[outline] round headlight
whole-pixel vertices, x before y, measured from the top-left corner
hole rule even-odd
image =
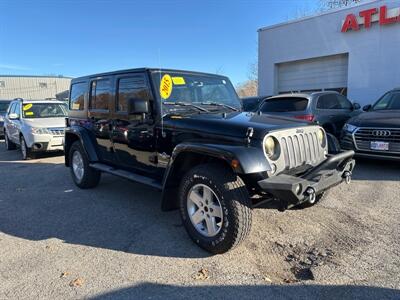
[[[278,141],[275,137],[269,136],[264,139],[264,150],[265,154],[269,159],[274,160],[278,159],[280,155],[280,146]]]
[[[321,129],[319,129],[317,133],[317,136],[318,140],[323,147],[325,144],[325,132]]]

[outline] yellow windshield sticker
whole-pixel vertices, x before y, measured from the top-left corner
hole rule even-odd
[[[25,105],[24,104],[23,109],[24,111],[28,110],[32,107],[32,103],[30,103]]]
[[[25,112],[26,117],[27,116],[31,116],[35,114],[32,112]]]
[[[172,77],[173,84],[176,85],[184,85],[185,83],[185,81],[183,77]]]
[[[172,85],[173,85],[171,76],[167,74],[165,74],[162,78],[160,84],[160,95],[163,99],[167,99],[171,96],[172,90]]]

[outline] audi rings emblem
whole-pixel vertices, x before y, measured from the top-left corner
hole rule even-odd
[[[383,137],[387,137],[391,135],[391,132],[388,130],[373,130],[372,133],[372,135],[377,136]]]

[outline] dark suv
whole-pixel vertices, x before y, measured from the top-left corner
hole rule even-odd
[[[303,120],[318,122],[327,132],[332,134],[337,137],[340,137],[341,129],[348,119],[360,113],[360,105],[356,103],[351,103],[345,96],[333,91],[324,91],[322,92],[305,93],[283,94],[265,99],[259,108],[262,113],[291,117]]]
[[[241,103],[229,79],[223,76],[184,71],[147,69],[133,69],[72,79],[70,90],[70,109],[65,136],[65,162],[70,168],[74,183],[81,188],[93,188],[99,183],[101,172],[106,172],[149,185],[162,191],[162,210],[179,209],[184,226],[194,242],[212,253],[223,253],[237,245],[249,234],[252,220],[252,208],[266,201],[277,201],[283,209],[296,205],[311,205],[322,198],[324,191],[344,180],[348,182],[354,166],[353,151],[343,152],[334,156],[327,155],[327,140],[325,132],[320,126],[297,120],[240,112]]]

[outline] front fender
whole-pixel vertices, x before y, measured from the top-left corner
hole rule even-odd
[[[73,142],[77,140],[81,141],[82,146],[86,152],[90,161],[91,162],[95,162],[99,160],[97,154],[95,144],[96,146],[96,141],[93,135],[90,131],[83,127],[79,126],[73,126],[66,128],[65,133],[64,149],[65,155],[65,165],[69,167],[69,150]]]

